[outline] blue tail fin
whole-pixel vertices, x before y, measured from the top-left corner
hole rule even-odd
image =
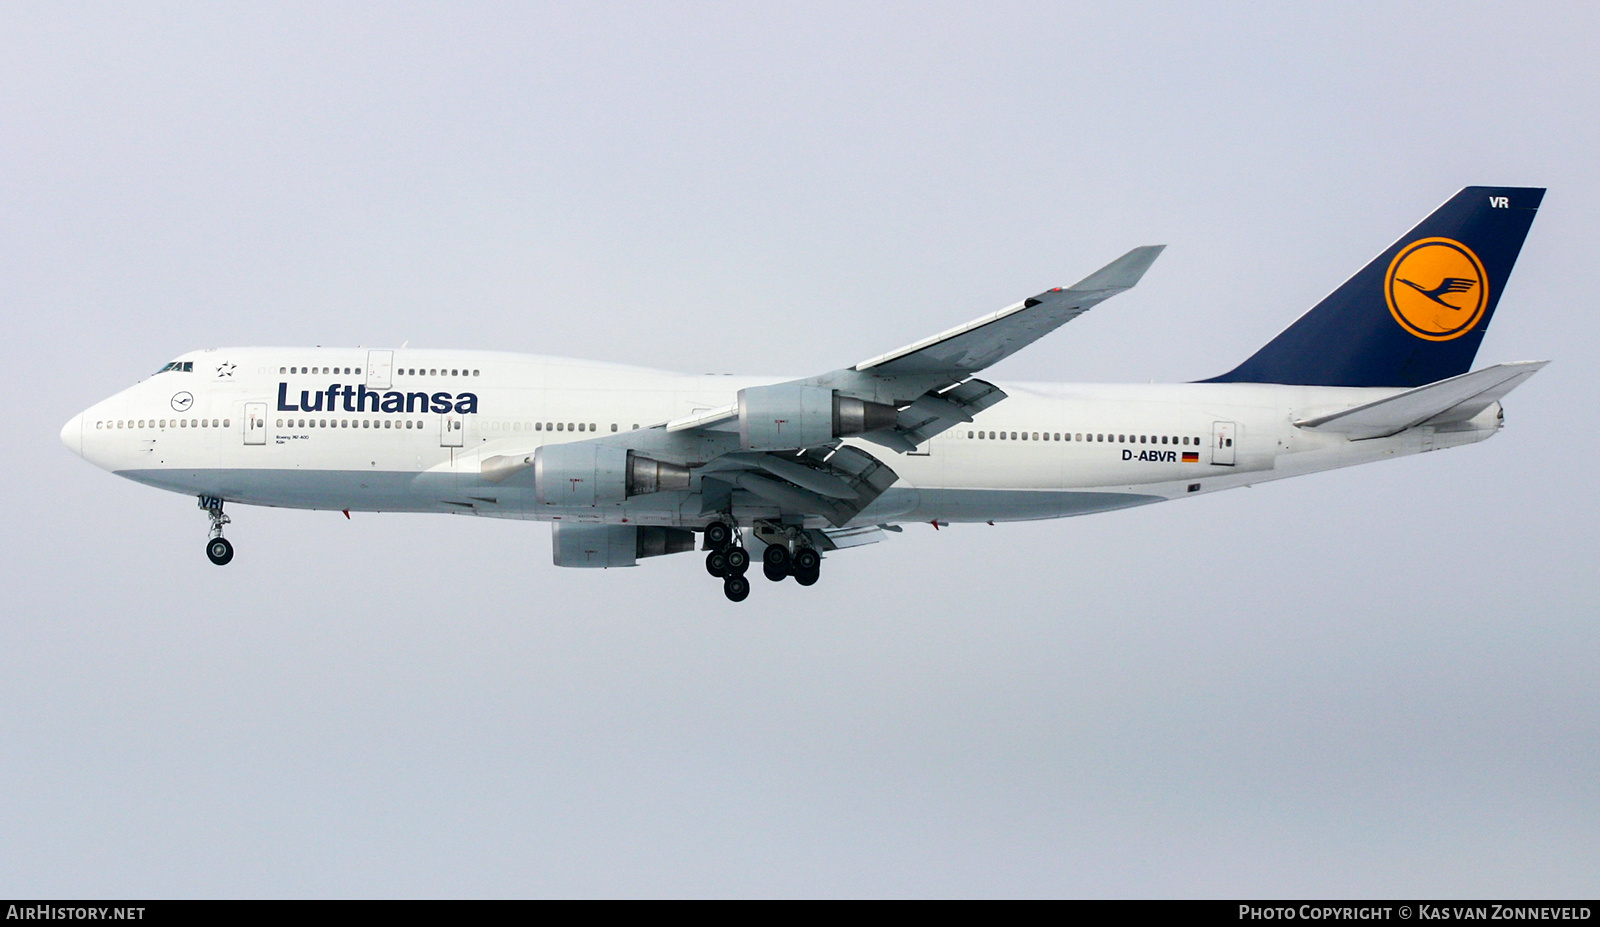
[[[1544,188],[1466,187],[1233,371],[1204,382],[1251,382],[1325,386],[1416,387],[1468,372],[1543,196]]]

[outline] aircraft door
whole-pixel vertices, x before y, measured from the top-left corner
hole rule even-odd
[[[267,404],[263,402],[245,403],[243,442],[246,445],[265,445],[267,432]]]
[[[375,351],[368,351],[366,386],[373,389],[387,389],[391,388],[392,374],[393,351]]]
[[[441,447],[464,447],[464,416],[458,413],[452,412],[441,415]]]
[[[1215,465],[1222,465],[1231,466],[1235,465],[1235,440],[1238,428],[1235,422],[1216,421],[1213,427],[1212,456],[1211,463]]]

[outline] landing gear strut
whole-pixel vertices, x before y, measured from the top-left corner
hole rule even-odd
[[[234,553],[233,545],[223,536],[223,527],[231,522],[231,518],[223,512],[223,501],[220,497],[202,496],[199,500],[199,507],[205,510],[210,522],[210,537],[206,546],[207,557],[214,565],[225,566],[232,560]]]

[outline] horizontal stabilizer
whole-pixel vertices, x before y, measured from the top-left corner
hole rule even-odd
[[[1343,434],[1355,440],[1383,437],[1423,424],[1442,424],[1469,420],[1500,399],[1546,365],[1549,361],[1526,361],[1498,365],[1431,383],[1374,402],[1328,414],[1296,421],[1296,426],[1314,431]]]

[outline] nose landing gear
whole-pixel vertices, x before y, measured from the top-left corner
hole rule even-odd
[[[234,556],[233,546],[226,538],[217,537],[208,541],[206,549],[207,555],[211,562],[216,565],[221,566],[228,564]]]
[[[223,501],[220,497],[200,496],[199,507],[205,510],[210,522],[210,537],[206,546],[207,557],[214,565],[225,566],[234,558],[234,547],[223,535],[223,527],[231,522],[231,518],[223,512]]]

